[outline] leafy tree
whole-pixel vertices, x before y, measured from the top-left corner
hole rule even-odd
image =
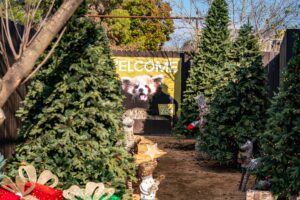
[[[299,157],[300,151],[300,72],[300,37],[298,36],[294,46],[294,50],[293,51],[294,55],[289,62],[283,76],[283,80],[282,87],[277,95],[273,98],[271,106],[268,111],[268,115],[269,117],[267,122],[266,129],[261,136],[262,152],[262,162],[259,174],[260,177],[270,176],[271,188],[272,192],[276,195],[279,195],[290,198],[294,195],[299,195],[300,187],[300,161]]]
[[[235,58],[236,66],[240,68],[237,70],[235,79],[229,82],[226,87],[216,92],[216,96],[212,101],[210,107],[210,111],[207,117],[208,123],[204,132],[198,139],[199,149],[207,152],[212,158],[222,162],[226,162],[236,160],[240,145],[245,143],[249,139],[256,137],[263,131],[266,119],[265,115],[268,101],[267,98],[266,73],[263,67],[261,54],[258,41],[253,34],[252,27],[246,25],[241,28],[238,37],[234,45]]]
[[[24,123],[19,133],[19,141],[14,158],[10,162],[8,169],[14,176],[21,161],[34,164],[39,172],[45,169],[49,169],[59,176],[61,188],[68,188],[71,184],[84,185],[87,181],[104,182],[110,182],[122,193],[125,189],[125,182],[127,178],[133,178],[134,168],[131,157],[124,148],[124,136],[120,129],[120,120],[122,113],[122,101],[120,85],[116,75],[113,61],[111,57],[107,39],[102,28],[86,19],[77,19],[70,22],[68,29],[47,66],[36,76],[31,85],[23,107],[18,113]]]
[[[123,0],[87,0],[87,1],[89,5],[89,11],[93,13],[96,13],[102,15],[109,14],[113,11],[111,10],[117,9],[121,7],[120,5],[122,4]]]
[[[170,34],[174,32],[173,20],[169,19],[123,19],[104,19],[100,22],[107,28],[108,35],[111,42],[111,46],[115,48],[149,50],[160,50],[164,43],[170,39]],[[93,3],[90,12],[94,13],[121,16],[151,16],[170,17],[171,13],[171,6],[163,0],[114,0],[105,1],[91,0],[88,2]],[[112,4],[107,4],[112,1]]]
[[[215,91],[222,86],[225,79],[229,79],[227,76],[232,73],[233,70],[229,64],[228,65],[230,45],[231,47],[228,27],[229,21],[227,4],[225,0],[214,0],[207,15],[204,28],[200,39],[199,50],[194,59],[194,62],[190,71],[190,75],[187,81],[187,88],[184,93],[184,97],[182,107],[181,117],[174,130],[176,134],[181,134],[186,133],[185,128],[187,124],[197,119],[198,115],[197,106],[194,98],[202,92],[205,96],[207,101],[209,104]]]
[[[173,21],[169,19],[161,20],[163,19],[131,19],[131,34],[132,40],[129,46],[132,46],[138,49],[147,50],[160,50],[164,43],[170,39],[170,35],[174,29],[173,25]],[[128,11],[130,15],[135,16],[153,16],[170,17],[171,13],[171,8],[168,3],[167,3],[162,0],[142,0],[144,1],[138,0],[124,0],[122,7]]]
[[[108,37],[111,39],[110,42],[112,46],[123,46],[128,44],[131,40],[131,29],[130,31],[131,25],[131,20],[128,18],[116,18],[114,19],[110,19],[109,18],[107,27],[108,31]],[[112,10],[111,15],[120,16],[130,16],[129,12],[127,10],[119,9],[114,9],[116,10]]]
[[[33,23],[38,23],[42,18],[43,20],[43,15],[45,15],[50,8],[51,2],[51,0],[45,0],[40,3],[38,7],[37,5],[37,1],[35,0],[28,1],[22,0],[9,0],[7,1],[1,1],[0,4],[0,15],[1,17],[5,17],[6,15],[5,11],[6,7],[6,3],[8,3],[9,7],[8,17],[13,21],[17,21],[22,24],[26,24],[26,21],[28,24],[28,20],[33,17],[34,18]],[[56,3],[56,7],[57,7],[62,4],[60,3]],[[37,8],[38,9],[33,9],[33,8]]]

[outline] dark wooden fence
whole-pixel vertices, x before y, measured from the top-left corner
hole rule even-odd
[[[264,55],[264,64],[268,78],[268,96],[271,97],[276,93],[278,92],[279,82],[279,52],[265,52]]]
[[[0,152],[6,157],[10,157],[14,151],[15,147],[17,129],[21,126],[20,120],[16,117],[15,116],[16,111],[19,107],[26,94],[26,87],[24,86],[20,86],[17,90],[17,91],[12,94],[3,108],[4,111],[6,115],[6,119],[4,123],[0,127]]]
[[[264,59],[263,61],[265,65],[268,75],[269,96],[271,97],[276,93],[278,92],[278,89],[280,85],[282,73],[283,71],[287,66],[289,61],[293,55],[293,48],[295,41],[295,37],[300,37],[300,30],[298,29],[287,29],[280,48],[280,52],[276,53],[272,52],[265,52],[264,55]]]
[[[14,151],[15,147],[16,135],[18,127],[20,127],[20,120],[17,118],[15,116],[16,111],[19,107],[26,94],[26,86],[20,86],[10,97],[6,103],[3,108],[6,118],[5,122],[0,126],[0,152],[6,157],[10,157]],[[23,31],[23,27],[14,23],[10,21],[9,24],[10,31],[14,46],[14,47],[19,50],[20,38],[17,34],[16,28],[22,36]],[[3,77],[7,70],[8,70],[8,66],[4,63],[4,59],[0,54],[0,77]],[[9,55],[9,62],[12,63],[14,62],[9,48],[6,49]],[[0,22],[0,35],[4,34],[3,33],[3,28]],[[1,40],[8,46],[5,38],[1,37]],[[34,33],[32,31],[31,35]]]

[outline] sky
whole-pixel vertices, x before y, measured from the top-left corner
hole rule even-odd
[[[197,16],[195,7],[199,8],[199,15],[204,17],[209,7],[207,3],[204,2],[207,0],[165,0],[171,5],[172,9],[172,16]],[[183,20],[174,20],[175,31],[171,36],[171,40],[163,45],[168,48],[181,47],[185,41],[191,40],[195,35],[195,21]],[[284,23],[299,24],[298,27],[300,28],[300,0],[253,0],[259,2],[264,1],[267,5],[270,4],[270,6],[274,4],[279,5],[286,3],[291,2],[298,2],[298,10],[299,14],[298,18],[293,18],[292,20],[288,20]],[[237,5],[240,5],[241,0],[236,0]]]
[[[188,41],[193,39],[195,35],[196,24],[196,20],[174,20],[174,24],[175,30],[173,34],[171,35],[171,39],[169,42],[165,43],[165,47],[169,48],[180,47],[182,46],[184,42]],[[197,15],[196,11],[195,6],[194,4],[191,4],[191,0],[168,0],[172,8],[172,16],[183,16],[187,17],[190,16],[194,17],[199,16],[203,16],[200,14]],[[196,4],[199,9],[201,13],[205,13],[208,9],[208,5],[196,0],[197,2]]]

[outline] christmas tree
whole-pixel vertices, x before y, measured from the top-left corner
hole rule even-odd
[[[239,150],[239,146],[244,143],[249,139],[256,137],[263,131],[265,123],[265,114],[268,101],[267,98],[266,73],[263,67],[261,53],[259,47],[258,41],[252,33],[252,28],[247,25],[242,27],[239,33],[239,36],[234,44],[234,52],[237,52],[235,58],[236,65],[238,69],[236,73],[236,77],[224,88],[216,92],[216,96],[211,103],[209,113],[207,116],[208,123],[203,134],[198,137],[199,150],[200,149],[207,152],[212,158],[221,162],[230,162],[236,159]]]
[[[283,75],[283,81],[279,93],[273,98],[271,106],[268,112],[268,119],[266,128],[261,138],[262,162],[259,174],[262,177],[270,176],[271,188],[272,192],[276,195],[281,195],[284,197],[290,197],[294,195],[299,195],[300,187],[300,157],[299,159],[300,151],[300,37],[298,36],[294,46],[293,54]]]
[[[122,101],[120,83],[115,72],[115,68],[108,45],[108,41],[103,29],[87,19],[78,18],[72,20],[69,24],[66,32],[48,63],[32,82],[25,100],[24,106],[18,113],[24,123],[19,132],[19,140],[14,157],[10,162],[8,169],[13,177],[21,162],[25,161],[35,166],[39,172],[47,169],[58,175],[62,188],[68,188],[71,184],[84,185],[89,181],[100,182],[110,182],[120,193],[124,192],[126,179],[133,177],[135,171],[131,156],[126,151],[124,145],[124,135],[121,131]]]
[[[233,47],[230,53],[230,58],[236,67],[236,70],[241,68],[245,66],[256,65],[262,66],[262,58],[261,54],[259,50],[259,45],[257,40],[253,35],[253,29],[251,25],[249,24],[245,24],[240,28],[238,37],[237,38],[233,43]]]
[[[228,6],[225,0],[214,0],[208,13],[200,40],[198,52],[194,59],[194,62],[190,71],[190,75],[187,81],[187,88],[184,93],[184,97],[181,109],[181,116],[175,127],[174,132],[179,135],[182,134],[187,133],[185,128],[190,123],[196,120],[198,116],[197,104],[194,98],[201,93],[205,95],[207,104],[209,104],[212,97],[217,88],[221,87],[228,74],[231,70],[227,62],[228,61],[230,46],[230,40],[228,26],[229,22],[228,11]]]

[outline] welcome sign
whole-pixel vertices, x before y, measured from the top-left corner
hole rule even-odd
[[[147,56],[143,57],[139,56],[134,57],[132,56],[114,56],[113,58],[115,62],[117,73],[122,83],[123,94],[125,95],[124,105],[126,109],[138,109],[142,108],[146,110],[149,115],[168,116],[174,116],[178,111],[178,106],[181,101],[181,59],[178,57],[161,57]]]
[[[165,73],[172,74],[176,73],[178,70],[178,60],[168,61],[162,59],[150,60],[146,60],[139,59],[125,58],[117,57],[115,60],[116,65],[119,72],[125,72],[129,73],[140,72],[146,73],[159,72]]]

